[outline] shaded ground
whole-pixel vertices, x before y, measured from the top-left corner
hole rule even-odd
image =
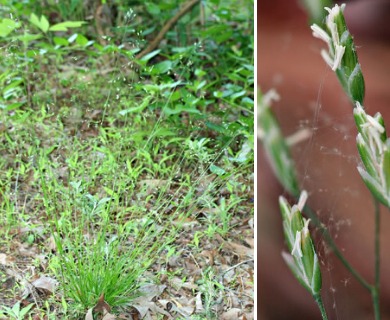
[[[66,86],[56,88],[56,92],[38,90],[31,96],[35,107],[3,112],[1,126],[1,210],[0,279],[1,285],[0,304],[11,308],[20,301],[22,308],[30,306],[33,319],[83,318],[87,312],[78,306],[73,314],[73,301],[63,294],[61,284],[63,280],[53,274],[51,260],[59,254],[52,233],[59,230],[54,221],[67,221],[73,225],[60,230],[65,244],[77,235],[78,220],[85,212],[77,205],[79,201],[111,198],[109,236],[115,235],[115,230],[129,221],[140,221],[145,216],[154,218],[154,223],[165,228],[176,221],[181,228],[176,238],[161,255],[153,257],[154,261],[139,281],[142,295],[127,306],[115,309],[112,313],[123,319],[253,319],[253,238],[253,163],[240,164],[229,159],[244,151],[244,136],[237,136],[226,145],[213,141],[218,135],[204,125],[205,121],[201,119],[195,121],[185,113],[173,121],[165,117],[158,123],[160,112],[158,108],[136,112],[124,117],[119,115],[124,109],[139,105],[145,97],[128,96],[129,87],[123,84],[103,85],[111,82],[116,77],[103,78],[101,74],[81,73],[69,69],[61,71],[56,79]],[[101,223],[98,215],[91,220],[92,230],[82,231],[84,237],[92,237],[100,231]],[[83,189],[78,196],[69,191],[80,181]],[[230,174],[218,176],[218,169],[211,170],[210,163]],[[200,141],[203,136],[211,141],[204,145],[191,145]],[[229,115],[232,122],[239,118],[240,110]],[[189,200],[185,198],[194,186],[194,198]],[[177,211],[186,212],[184,221]],[[99,318],[109,319],[107,315]],[[214,116],[215,121],[222,120]]]

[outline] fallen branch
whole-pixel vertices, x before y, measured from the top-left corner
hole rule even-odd
[[[169,20],[167,22],[163,27],[156,37],[146,48],[136,55],[135,59],[139,59],[141,58],[152,51],[157,47],[164,37],[167,32],[173,27],[180,18],[194,7],[201,0],[191,0],[186,3],[183,6],[177,13],[176,15]]]

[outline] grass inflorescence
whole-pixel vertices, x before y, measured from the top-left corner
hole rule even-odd
[[[346,258],[331,236],[326,226],[322,223],[317,214],[307,206],[299,205],[307,195],[306,191],[302,191],[298,204],[290,207],[284,197],[280,197],[280,207],[282,214],[285,239],[290,252],[283,254],[284,259],[297,279],[311,294],[318,305],[323,319],[328,319],[321,297],[321,277],[320,266],[308,227],[310,220],[318,228],[329,247],[350,273],[371,294],[375,319],[381,319],[380,302],[380,211],[379,203],[389,207],[389,183],[390,179],[389,164],[389,139],[386,132],[384,120],[380,112],[372,116],[367,114],[363,106],[365,93],[365,83],[353,38],[348,29],[344,16],[345,5],[336,5],[331,8],[325,7],[323,12],[327,12],[325,23],[312,16],[317,22],[311,26],[313,36],[322,40],[327,44],[327,49],[322,49],[321,54],[327,64],[334,72],[353,106],[351,114],[355,121],[357,129],[357,147],[362,163],[357,168],[365,184],[370,191],[374,201],[374,219],[375,226],[374,241],[374,281],[370,282],[356,270]],[[282,135],[276,119],[269,108],[269,97],[275,97],[275,93],[271,92],[259,98],[260,137],[263,141],[263,145],[270,160],[276,176],[287,192],[296,198],[299,190],[294,163],[289,152],[289,147]],[[301,217],[301,211],[310,218],[306,219]],[[309,8],[309,14],[314,12]]]

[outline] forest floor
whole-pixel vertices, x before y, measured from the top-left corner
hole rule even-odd
[[[174,102],[181,86],[142,89],[154,83],[147,77],[125,83],[119,73],[85,70],[78,64],[49,70],[52,66],[46,62],[41,69],[31,74],[28,83],[30,107],[22,107],[2,113],[0,121],[1,192],[0,223],[0,318],[61,319],[253,319],[254,290],[253,150],[247,150],[244,135],[223,137],[204,123],[213,122],[222,125],[214,109],[229,109],[224,104],[209,106],[198,119],[184,111],[168,116],[160,111],[166,105],[164,99]],[[130,271],[129,266],[145,259],[146,268],[137,274],[135,296],[124,304],[115,303],[114,293],[106,302],[96,291],[92,295],[82,286],[73,293],[70,285],[83,281],[82,276],[96,276],[96,268],[105,267],[106,260],[94,260],[102,236],[106,245],[119,240],[119,251],[105,259],[126,259],[125,273]],[[75,296],[85,295],[93,304],[78,302]],[[240,116],[240,112],[232,112],[229,119],[233,122]],[[116,291],[115,278],[107,287]],[[89,279],[92,284],[100,279]]]

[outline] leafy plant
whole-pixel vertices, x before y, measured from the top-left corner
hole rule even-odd
[[[18,302],[11,308],[10,308],[6,306],[2,306],[0,310],[0,317],[6,317],[6,315],[8,319],[23,320],[27,314],[34,305],[30,304],[22,308],[21,309],[20,302]]]

